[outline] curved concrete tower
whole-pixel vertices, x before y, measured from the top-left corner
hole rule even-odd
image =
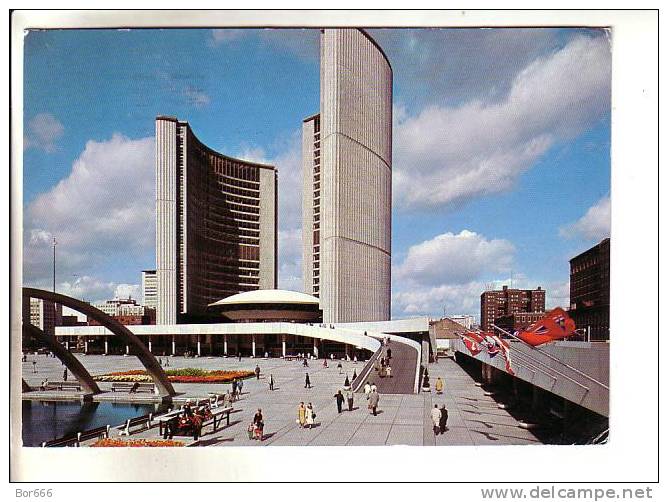
[[[321,114],[305,119],[303,129],[304,171],[305,179],[304,202],[304,272],[306,292],[320,296],[324,322],[345,322],[386,320],[390,319],[391,285],[392,70],[388,59],[376,42],[362,29],[324,29],[321,36]]]

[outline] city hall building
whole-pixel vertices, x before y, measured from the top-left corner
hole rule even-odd
[[[236,159],[214,151],[198,140],[188,123],[173,117],[157,116],[155,126],[156,148],[156,264],[157,286],[157,324],[172,324],[186,322],[200,322],[206,319],[208,304],[243,291],[275,288],[277,279],[277,172],[273,166]]]
[[[390,318],[391,285],[392,71],[388,58],[378,44],[362,29],[326,29],[321,31],[320,112],[305,119],[302,126],[303,204],[303,267],[304,291],[320,299],[324,322],[384,321]]]

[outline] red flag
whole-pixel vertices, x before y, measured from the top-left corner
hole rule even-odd
[[[482,351],[481,343],[484,341],[484,338],[473,332],[468,332],[459,335],[465,345],[473,357]]]
[[[509,342],[496,335],[490,335],[490,337],[494,342],[503,356],[505,361],[505,366],[506,372],[512,375],[516,375],[512,369],[511,365],[510,346]]]
[[[543,319],[541,319],[517,335],[520,339],[533,346],[537,346],[549,342],[569,337],[574,334],[576,327],[574,322],[563,309],[558,307],[547,313]]]

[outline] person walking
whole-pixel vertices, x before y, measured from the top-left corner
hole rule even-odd
[[[306,425],[310,428],[308,429],[312,429],[315,423],[315,419],[316,415],[314,411],[312,403],[308,403],[307,407],[306,408],[306,415],[305,417],[306,421]]]
[[[342,413],[342,409],[344,401],[344,397],[341,390],[339,390],[334,396],[336,400],[337,408],[339,414]]]
[[[371,386],[369,382],[365,382],[367,383],[364,386],[364,393],[367,401],[369,400],[369,396],[371,392]]]
[[[263,433],[264,429],[264,422],[262,413],[262,409],[258,409],[254,416],[253,422],[255,429],[255,439],[260,439],[258,440],[263,441],[264,435]]]
[[[346,397],[348,405],[348,411],[353,411],[353,408],[354,394],[351,388],[346,391]]]
[[[305,388],[311,388],[311,384],[309,375],[310,374],[306,373],[305,378]]]
[[[38,363],[34,360],[32,361],[33,369],[33,373],[37,373],[36,364]]]
[[[243,379],[239,379],[238,382],[237,386],[238,386],[239,395],[243,394],[242,393],[243,383]]]
[[[339,373],[341,376],[342,372],[342,365],[340,361],[337,365],[338,371],[339,369]]]
[[[437,394],[442,394],[444,386],[444,383],[441,377],[439,376],[436,381],[435,385],[435,389]]]
[[[392,355],[392,353],[391,348],[388,348],[386,352],[386,356],[388,360],[391,359]]]
[[[447,429],[448,411],[445,407],[445,405],[442,405],[440,411],[439,425],[440,433],[443,434],[445,433]]]
[[[232,382],[232,395],[233,399],[237,395],[238,383],[236,377]]]
[[[66,367],[63,372],[63,381],[67,381],[68,375],[68,371]]]
[[[274,390],[274,381],[273,374],[270,374],[269,385],[270,392]]]
[[[351,385],[350,386],[350,381],[348,376],[347,374],[344,383],[344,388],[345,390],[349,389]]]
[[[375,383],[373,383],[372,382],[370,390],[372,392],[370,393],[377,392],[377,387]]]
[[[369,404],[368,406],[374,416],[377,416],[377,407],[379,403],[379,395],[377,391],[376,390],[372,390],[369,397]]]
[[[308,361],[305,357],[303,360],[303,365],[304,367],[308,367]]]
[[[385,367],[386,376],[390,378],[392,378],[391,371],[392,370],[390,365],[388,364],[386,368]]]
[[[238,361],[241,362],[242,358],[241,351],[239,351],[238,356]]]
[[[352,376],[352,380],[354,381],[357,377],[357,374],[355,369]]]
[[[257,381],[258,380],[260,379],[260,375],[261,371],[259,365],[256,365],[255,372]]]
[[[298,409],[298,418],[297,420],[300,428],[304,428],[306,421],[306,407],[304,404],[304,402],[300,402]]]
[[[434,407],[431,411],[431,418],[433,423],[433,427],[434,435],[438,435],[440,432],[440,430],[441,410],[439,410],[438,405],[434,405]]]

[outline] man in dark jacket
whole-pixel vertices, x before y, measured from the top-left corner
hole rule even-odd
[[[342,413],[342,408],[344,401],[344,397],[341,390],[339,390],[335,396],[337,405],[338,413]]]
[[[442,434],[444,434],[447,429],[448,411],[445,407],[446,406],[442,405],[441,410],[441,415],[439,421],[439,426],[441,435]]]

